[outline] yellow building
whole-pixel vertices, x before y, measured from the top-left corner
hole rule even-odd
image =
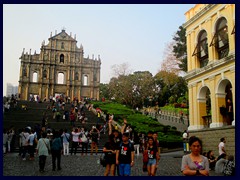
[[[235,45],[235,4],[198,4],[185,13],[186,21],[183,27],[186,28],[187,47],[188,71],[186,77],[185,77],[188,82],[189,96],[189,125],[188,130],[198,130],[208,128],[213,128],[227,126],[235,126]],[[232,102],[227,102],[229,98]]]

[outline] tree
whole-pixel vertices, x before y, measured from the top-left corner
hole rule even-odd
[[[116,64],[112,66],[111,65],[112,72],[113,70],[113,75],[116,77],[129,75],[132,71],[132,70],[128,68],[130,67],[128,63],[123,63],[119,65]]]
[[[175,45],[173,47],[173,52],[175,56],[179,61],[179,67],[182,71],[187,72],[187,52],[186,39],[185,35],[186,33],[186,29],[181,26],[180,25],[179,29],[174,36],[173,39],[175,41]]]
[[[165,45],[164,54],[164,58],[161,64],[161,70],[164,71],[176,74],[176,75],[180,75],[179,74],[181,70],[179,67],[179,61],[176,57],[173,52],[173,47],[175,42],[170,42],[172,43],[169,43]]]
[[[100,83],[100,87],[99,85],[100,91],[100,99],[105,98],[105,99],[109,99],[109,84],[106,84]]]
[[[178,76],[174,73],[173,72],[169,72],[164,70],[159,71],[157,74],[156,74],[154,78],[156,79],[154,80],[160,80],[160,78],[163,82],[165,84],[169,86],[170,86],[176,83],[177,81]]]
[[[152,74],[148,71],[137,71],[132,74],[132,84],[133,100],[133,104],[132,102],[133,107],[141,107],[144,105],[144,101],[147,97],[154,96],[154,88],[155,88],[154,84],[154,80]]]
[[[167,103],[172,103],[177,102],[178,98],[184,96],[187,91],[187,86],[186,82],[183,77],[179,76],[172,72],[163,71],[164,70],[160,71],[154,76],[155,84],[159,87],[160,91],[158,91],[158,102],[159,106],[163,106]]]
[[[113,99],[118,102],[129,106],[133,108],[138,107],[142,107],[143,105],[144,100],[146,97],[153,96],[154,92],[153,93],[154,87],[154,81],[152,75],[149,71],[138,71],[128,75],[121,75],[117,77],[119,78],[113,78],[110,80],[109,87],[109,95],[111,99]]]

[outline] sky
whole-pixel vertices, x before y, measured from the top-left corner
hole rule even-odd
[[[160,69],[160,65],[164,55],[164,49],[167,43],[171,42],[174,35],[180,26],[184,23],[186,19],[184,14],[195,4],[120,4],[116,5],[112,4],[66,4],[62,5],[58,4],[15,4],[3,4],[3,95],[6,95],[6,84],[10,83],[17,86],[18,84],[20,69],[20,57],[24,47],[26,52],[36,53],[40,53],[41,44],[44,39],[47,45],[51,32],[55,36],[55,32],[60,33],[64,27],[68,34],[72,33],[72,38],[76,33],[77,46],[83,45],[84,51],[84,57],[96,57],[100,56],[102,62],[101,66],[100,83],[108,83],[113,74],[112,66],[127,63],[132,71],[148,71],[155,75]]]

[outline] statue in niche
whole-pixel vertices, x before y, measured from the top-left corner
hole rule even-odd
[[[27,75],[26,67],[24,67],[23,70],[23,76],[26,77]]]
[[[60,63],[64,63],[64,55],[62,53],[60,56]]]
[[[95,71],[94,74],[94,81],[97,81],[97,75]]]
[[[79,76],[77,72],[75,75],[75,80],[79,80],[79,77],[77,76]]]
[[[48,59],[48,55],[46,54],[44,54],[44,60],[47,60]]]
[[[47,78],[47,70],[44,70],[43,73],[43,78]]]

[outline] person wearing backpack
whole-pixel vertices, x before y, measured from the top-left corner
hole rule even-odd
[[[134,164],[134,153],[135,155],[134,147],[131,142],[130,144],[129,137],[129,133],[123,133],[122,136],[122,141],[119,146],[116,153],[116,164],[119,165],[119,175],[122,176],[130,176],[131,172],[131,168]]]
[[[59,132],[57,131],[55,131],[53,135],[53,138],[51,146],[52,162],[52,170],[55,171],[56,169],[56,159],[57,161],[57,169],[59,170],[63,169],[61,167],[61,160],[62,144],[61,139],[59,135]]]

